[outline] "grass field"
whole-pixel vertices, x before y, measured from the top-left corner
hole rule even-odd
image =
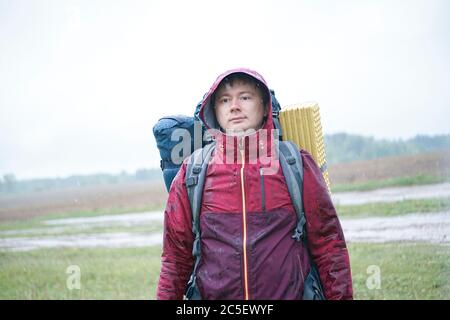
[[[0,252],[0,299],[154,299],[160,266],[161,246],[143,248],[95,249],[45,249],[22,252]],[[364,243],[350,243],[349,248],[352,270],[355,299],[450,299],[450,247],[441,245],[402,243],[372,244]],[[414,212],[438,212],[450,209],[450,198],[409,200],[392,203],[379,203],[351,206],[336,206],[340,217],[351,218],[360,218],[378,216],[396,216]],[[26,235],[31,237],[51,234],[52,226],[43,227],[42,221],[74,215],[57,214],[33,218],[28,221],[16,221],[2,224],[2,231],[40,227],[39,232]],[[143,232],[150,233],[163,230],[160,222],[152,225],[142,225],[127,227],[96,227],[83,232],[87,234],[103,232]],[[66,273],[68,267],[74,265],[80,268],[80,289],[69,289],[66,284],[71,274]],[[84,212],[81,216],[100,216],[106,214],[119,214],[120,210],[109,211]],[[373,277],[372,268],[380,270],[379,287],[367,284]],[[58,235],[76,234],[77,230],[61,231]]]
[[[393,243],[387,244],[365,244],[349,244],[349,249],[352,271],[355,299],[385,299],[389,300],[398,299],[450,299],[450,247],[446,246],[418,244]],[[374,275],[370,266],[378,267],[380,271],[380,288],[372,285],[369,278]]]
[[[156,246],[145,248],[121,249],[68,249],[40,250],[28,252],[0,253],[0,299],[154,299],[159,272],[161,247]],[[450,248],[446,246],[415,244],[392,244],[350,244],[349,248],[352,270],[355,299],[450,299]],[[73,265],[80,267],[80,289],[69,289],[66,284],[71,275],[66,273],[67,268]],[[370,280],[374,275],[371,270],[372,266],[378,267],[380,272],[379,283],[371,284]]]
[[[23,252],[0,251],[0,299],[154,299],[160,267],[161,245],[141,248],[72,248],[42,249]],[[28,237],[57,236],[125,232],[133,234],[150,234],[163,231],[161,222],[123,226],[115,224],[92,225],[88,228],[52,226],[45,224],[45,220],[75,217],[91,217],[158,210],[162,212],[167,194],[162,185],[141,184],[136,186],[117,186],[93,190],[75,190],[76,195],[64,190],[30,195],[0,197],[0,238]],[[450,299],[450,246],[407,242],[378,243],[348,243],[352,270],[354,294],[355,299]],[[410,167],[404,167],[406,158],[373,161],[373,169],[367,168],[367,162],[339,167],[334,171],[336,177],[333,192],[343,191],[368,190],[386,187],[416,185],[449,181],[448,170],[436,165],[426,167],[431,158],[414,157]],[[418,213],[450,211],[450,198],[444,198],[409,200],[387,203],[372,203],[360,205],[337,205],[336,209],[340,218],[390,217]],[[74,275],[66,272],[74,266],[80,270],[80,288],[69,288]],[[431,159],[442,162],[446,157],[433,155]],[[386,179],[387,173],[379,168],[389,168],[388,172],[393,178]],[[405,172],[416,172],[417,176],[405,176]],[[366,176],[360,176],[358,171],[366,172]]]
[[[386,203],[372,203],[357,205],[336,205],[336,209],[338,213],[339,217],[352,218],[379,217],[403,215],[413,213],[424,213],[439,212],[447,210],[450,210],[450,198],[447,197],[443,198],[422,199],[412,200],[408,200]]]
[[[149,247],[145,248],[101,249],[66,249],[38,250],[27,252],[16,252],[12,253],[0,252],[0,299],[150,299],[154,298],[156,284],[160,263],[160,247]],[[66,284],[68,279],[72,275],[66,273],[68,266],[78,266],[80,270],[80,289],[69,290]]]
[[[413,176],[409,176],[397,177],[389,179],[381,180],[371,180],[362,182],[350,183],[336,183],[332,185],[332,192],[362,191],[374,190],[377,189],[391,187],[399,187],[419,185],[436,184],[450,181],[450,176],[442,176],[420,175]]]

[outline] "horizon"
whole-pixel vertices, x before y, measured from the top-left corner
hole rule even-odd
[[[66,179],[74,177],[83,177],[99,175],[118,176],[124,174],[132,176],[135,175],[138,170],[156,170],[161,172],[161,180],[162,178],[162,172],[159,165],[155,167],[150,166],[126,169],[121,169],[114,171],[101,171],[83,172],[85,173],[78,172],[70,173],[62,175],[46,176],[40,176],[22,177],[18,176],[13,172],[8,172],[0,174],[0,183],[5,175],[13,175],[16,180],[20,182],[35,180],[58,179]],[[406,143],[419,137],[435,138],[440,137],[450,136],[450,133],[445,134],[427,135],[422,134],[418,134],[413,137],[406,139],[398,138],[400,139],[378,139],[372,136],[366,136],[352,133],[344,132],[339,132],[331,134],[324,133],[324,139],[327,136],[331,136],[343,134],[353,136],[361,137],[365,139],[372,139],[376,142],[385,142],[396,143],[394,142]],[[417,154],[423,154],[427,153],[438,152],[446,150],[447,149],[437,149],[435,150],[420,152]],[[397,154],[391,156],[406,156],[411,154]],[[366,159],[362,159],[361,161],[368,160]],[[449,148],[450,151],[450,145]]]

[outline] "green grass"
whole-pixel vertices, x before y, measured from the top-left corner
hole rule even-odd
[[[154,299],[160,268],[161,246],[144,248],[98,249],[67,249],[39,250],[27,252],[0,252],[0,299]],[[373,244],[351,243],[349,247],[355,299],[450,299],[450,247],[446,246],[419,244]],[[81,289],[70,290],[65,286],[69,275],[65,272],[70,265],[79,265],[81,273]],[[380,271],[380,287],[369,289],[366,283],[372,275],[367,272],[369,266],[378,266]]]
[[[331,184],[331,190],[333,193],[337,192],[360,191],[366,191],[390,187],[410,186],[417,185],[421,185],[441,183],[448,182],[450,181],[450,176],[437,176],[419,175],[415,176],[399,177],[390,179],[380,180],[374,180],[361,183],[345,184]]]
[[[368,244],[357,243],[349,245],[349,250],[352,269],[354,295],[355,299],[385,299],[389,300],[406,299],[450,299],[450,247],[446,246],[419,244],[400,244],[396,243],[386,244]],[[378,266],[380,271],[380,286],[378,290],[374,285],[371,290],[367,285],[369,278],[374,276],[373,270],[368,270],[369,266]]]
[[[160,256],[161,250],[159,246],[143,248],[102,249],[67,249],[39,250],[27,252],[0,252],[0,299],[136,299],[154,299],[156,287],[160,266]],[[66,269],[72,265],[79,266],[81,274],[80,281],[82,288],[70,290],[65,285],[70,274],[66,274]]]
[[[106,215],[117,215],[127,213],[133,213],[153,211],[159,210],[163,209],[160,206],[150,205],[149,206],[135,207],[106,208],[96,208],[98,209],[70,212],[58,212],[45,215],[46,219],[58,219],[63,218],[84,217],[92,217]]]
[[[450,210],[450,197],[443,197],[445,198],[422,199],[407,200],[389,203],[372,203],[357,205],[336,205],[336,210],[338,213],[339,217],[350,218],[361,218],[377,216],[383,217],[384,216],[395,216],[413,213],[429,213]]]
[[[144,233],[149,234],[163,231],[163,226],[162,222],[153,221],[150,223],[143,223],[130,226],[122,226],[118,225],[114,226],[109,225],[105,226],[79,227],[75,226],[65,226],[64,229],[60,229],[60,226],[42,226],[36,229],[35,228],[27,229],[12,229],[15,230],[23,230],[30,231],[25,233],[5,234],[1,233],[3,231],[10,231],[8,230],[2,230],[0,233],[0,238],[20,238],[24,237],[28,238],[37,237],[57,236],[78,235],[87,235],[103,233],[113,233],[117,232],[136,233]]]

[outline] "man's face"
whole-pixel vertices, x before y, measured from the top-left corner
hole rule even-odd
[[[214,102],[216,118],[221,128],[229,132],[232,131],[238,133],[250,129],[258,130],[262,125],[265,114],[265,108],[263,104],[263,100],[260,92],[254,83],[244,82],[242,80],[236,79],[232,84],[226,83],[217,89]]]

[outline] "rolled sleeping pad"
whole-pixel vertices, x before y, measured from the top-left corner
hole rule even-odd
[[[318,103],[314,102],[307,102],[288,106],[281,109],[279,117],[283,136],[283,140],[289,140],[293,142],[301,149],[308,151],[312,156],[322,173],[329,192],[331,195],[330,183],[326,159],[326,155],[319,108]]]

